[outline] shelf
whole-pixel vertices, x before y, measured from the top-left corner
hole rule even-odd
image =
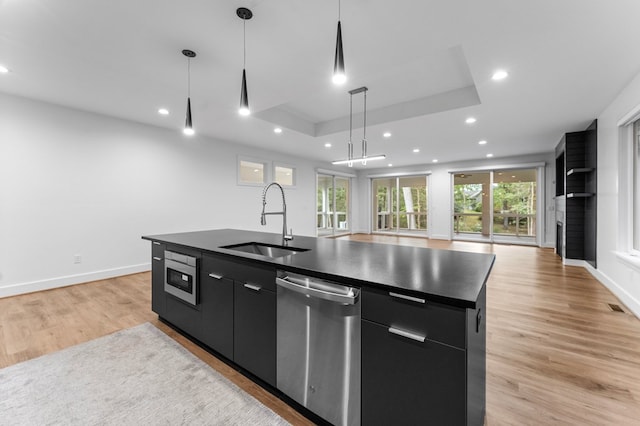
[[[567,171],[567,176],[571,175],[575,173],[586,173],[590,172],[594,170],[594,168],[573,168]]]
[[[596,194],[590,193],[570,193],[565,196],[568,198],[584,198],[591,197]]]

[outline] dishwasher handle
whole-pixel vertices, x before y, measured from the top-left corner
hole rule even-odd
[[[348,288],[349,292],[345,294],[312,287],[313,281],[309,279],[307,285],[303,285],[293,282],[294,278],[286,276],[281,278],[277,276],[276,283],[281,286],[292,291],[300,293],[310,297],[313,297],[340,303],[347,305],[354,305],[357,303],[360,291],[359,289],[337,285],[333,285],[326,283],[317,283],[324,287],[334,286],[337,288]]]

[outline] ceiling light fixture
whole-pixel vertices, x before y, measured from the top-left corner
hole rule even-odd
[[[371,156],[367,155],[366,123],[366,101],[368,88],[363,86],[359,88],[349,91],[350,97],[350,122],[348,148],[348,158],[345,160],[336,160],[331,163],[335,165],[344,164],[348,164],[349,167],[352,167],[354,161],[361,161],[362,165],[366,165],[368,161],[380,160],[386,158],[386,155],[382,154]],[[353,158],[352,127],[353,116],[352,103],[352,98],[354,94],[358,94],[360,93],[364,93],[364,103],[363,126],[362,152],[362,156],[358,158]]]
[[[341,25],[341,4],[340,0],[339,1],[338,19],[337,30],[337,35],[335,52],[334,63],[334,68],[332,80],[334,84],[340,85],[345,83],[347,78],[346,76],[345,69],[343,50],[342,36]]]
[[[332,144],[330,143],[326,143],[324,144],[325,148],[331,148],[332,146]]]
[[[160,108],[158,111],[158,114],[163,115],[169,115],[169,113],[168,109],[164,108]]]
[[[195,133],[193,129],[191,108],[190,101],[190,59],[196,57],[196,52],[186,49],[182,50],[182,54],[187,57],[188,63],[188,96],[185,126],[183,130],[183,134],[191,136]]]
[[[438,161],[438,159],[433,159],[432,161],[433,163],[437,163]]]
[[[472,117],[468,117],[465,121],[466,124],[472,124],[476,122],[477,120],[476,118]]]
[[[2,65],[0,65],[0,73],[8,73],[9,71],[10,70],[6,67]]]
[[[416,148],[414,150],[413,148],[413,153],[419,153],[420,151],[420,149]]]
[[[246,21],[252,18],[253,14],[249,8],[239,7],[236,12],[238,17],[243,20],[243,70],[242,77],[241,96],[240,101],[239,114],[245,116],[250,115],[250,111],[248,99],[248,93],[246,79]]]
[[[274,128],[274,133],[279,134],[281,134],[283,132],[282,128],[278,127]]]
[[[485,140],[481,140],[477,143],[480,145],[484,145],[487,144],[487,141]]]
[[[508,75],[508,72],[503,70],[496,70],[492,76],[492,80],[497,81],[505,79]]]
[[[392,167],[394,165],[392,163],[388,163],[388,167]]]
[[[383,135],[383,137],[387,138],[391,137],[391,133],[389,132],[385,132]]]
[[[494,156],[492,155],[494,154],[490,153],[485,156],[488,158],[490,158]]]

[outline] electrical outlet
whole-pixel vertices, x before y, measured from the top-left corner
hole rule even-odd
[[[81,263],[82,259],[81,255],[80,254],[76,254],[75,256],[74,254],[74,263],[77,264]]]

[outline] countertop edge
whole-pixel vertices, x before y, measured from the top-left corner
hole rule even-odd
[[[252,262],[274,267],[296,273],[304,274],[327,280],[338,281],[360,287],[368,287],[380,290],[396,290],[411,295],[424,297],[430,301],[466,309],[476,309],[478,296],[486,285],[496,259],[495,254],[482,253],[492,258],[482,284],[478,289],[475,300],[470,300],[452,297],[440,294],[425,292],[418,290],[360,279],[307,268],[299,266],[286,264],[281,261],[263,256],[220,248],[211,249],[172,241],[162,237],[184,234],[178,233],[176,234],[150,235],[140,236],[144,240],[177,246],[206,253]]]

